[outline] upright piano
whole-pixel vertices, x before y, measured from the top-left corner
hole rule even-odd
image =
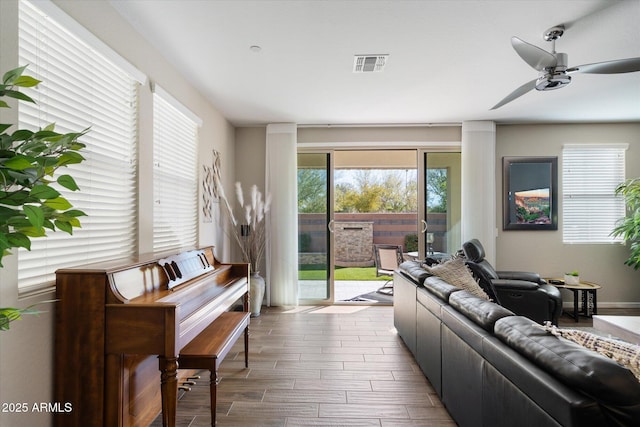
[[[98,426],[113,427],[148,426],[163,410],[163,421],[170,427],[174,426],[177,403],[177,386],[184,371],[178,371],[178,356],[181,349],[222,313],[239,305],[248,312],[248,264],[222,264],[215,259],[212,246],[170,255],[143,255],[132,259],[61,269],[56,272],[56,291],[57,299],[55,332],[54,399],[69,411],[54,414],[55,426]]]

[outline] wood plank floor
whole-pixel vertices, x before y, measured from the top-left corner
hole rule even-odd
[[[456,425],[442,405],[433,389],[398,336],[393,326],[393,306],[338,305],[325,307],[302,306],[289,311],[278,308],[266,308],[260,317],[251,319],[249,368],[245,370],[242,339],[222,363],[220,373],[222,380],[218,387],[217,425],[242,427],[309,426],[417,426],[452,427]],[[196,385],[179,399],[177,427],[197,427],[210,426],[208,371],[203,371]],[[561,327],[592,327],[592,318],[581,317],[578,322],[564,314],[559,321]],[[640,315],[639,309],[600,309],[598,314]],[[162,427],[161,418],[157,417],[151,427]]]
[[[456,426],[393,328],[393,306],[339,306],[317,307],[302,306],[289,311],[278,308],[266,308],[260,317],[251,319],[250,336],[249,368],[245,370],[242,339],[224,361],[219,372],[222,378],[218,387],[217,426],[401,426],[419,426],[448,427]],[[210,426],[208,372],[204,371],[196,385],[178,401],[177,427],[190,427]],[[155,427],[163,425],[159,416],[151,426]]]

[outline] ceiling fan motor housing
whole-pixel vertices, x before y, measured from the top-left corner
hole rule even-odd
[[[566,53],[553,53],[558,63],[553,67],[545,68],[537,79],[535,88],[539,91],[545,91],[558,89],[567,85],[571,82],[571,78],[566,71],[567,69],[568,57]]]
[[[549,72],[542,75],[537,79],[535,88],[539,91],[545,91],[558,89],[563,87],[567,85],[571,82],[571,77],[564,72],[552,71],[554,72]]]

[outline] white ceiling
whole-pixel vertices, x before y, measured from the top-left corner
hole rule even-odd
[[[192,82],[233,125],[242,126],[282,122],[305,124],[389,124],[456,123],[468,120],[493,120],[499,123],[640,121],[640,72],[614,75],[573,74],[573,82],[563,89],[545,92],[533,91],[493,112],[490,108],[526,81],[536,79],[537,73],[514,52],[509,40],[512,35],[550,51],[552,46],[541,38],[544,30],[563,23],[567,28],[556,49],[569,54],[569,66],[640,56],[640,0],[524,0],[374,1],[320,0],[316,1],[114,0],[110,3],[188,79]],[[385,70],[380,73],[352,73],[353,57],[358,54],[390,54]],[[258,54],[249,49],[254,44],[263,48]]]

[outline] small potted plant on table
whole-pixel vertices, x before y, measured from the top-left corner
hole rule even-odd
[[[567,274],[566,272],[564,275],[564,279],[565,285],[577,285],[580,283],[580,279],[579,272],[575,270]]]

